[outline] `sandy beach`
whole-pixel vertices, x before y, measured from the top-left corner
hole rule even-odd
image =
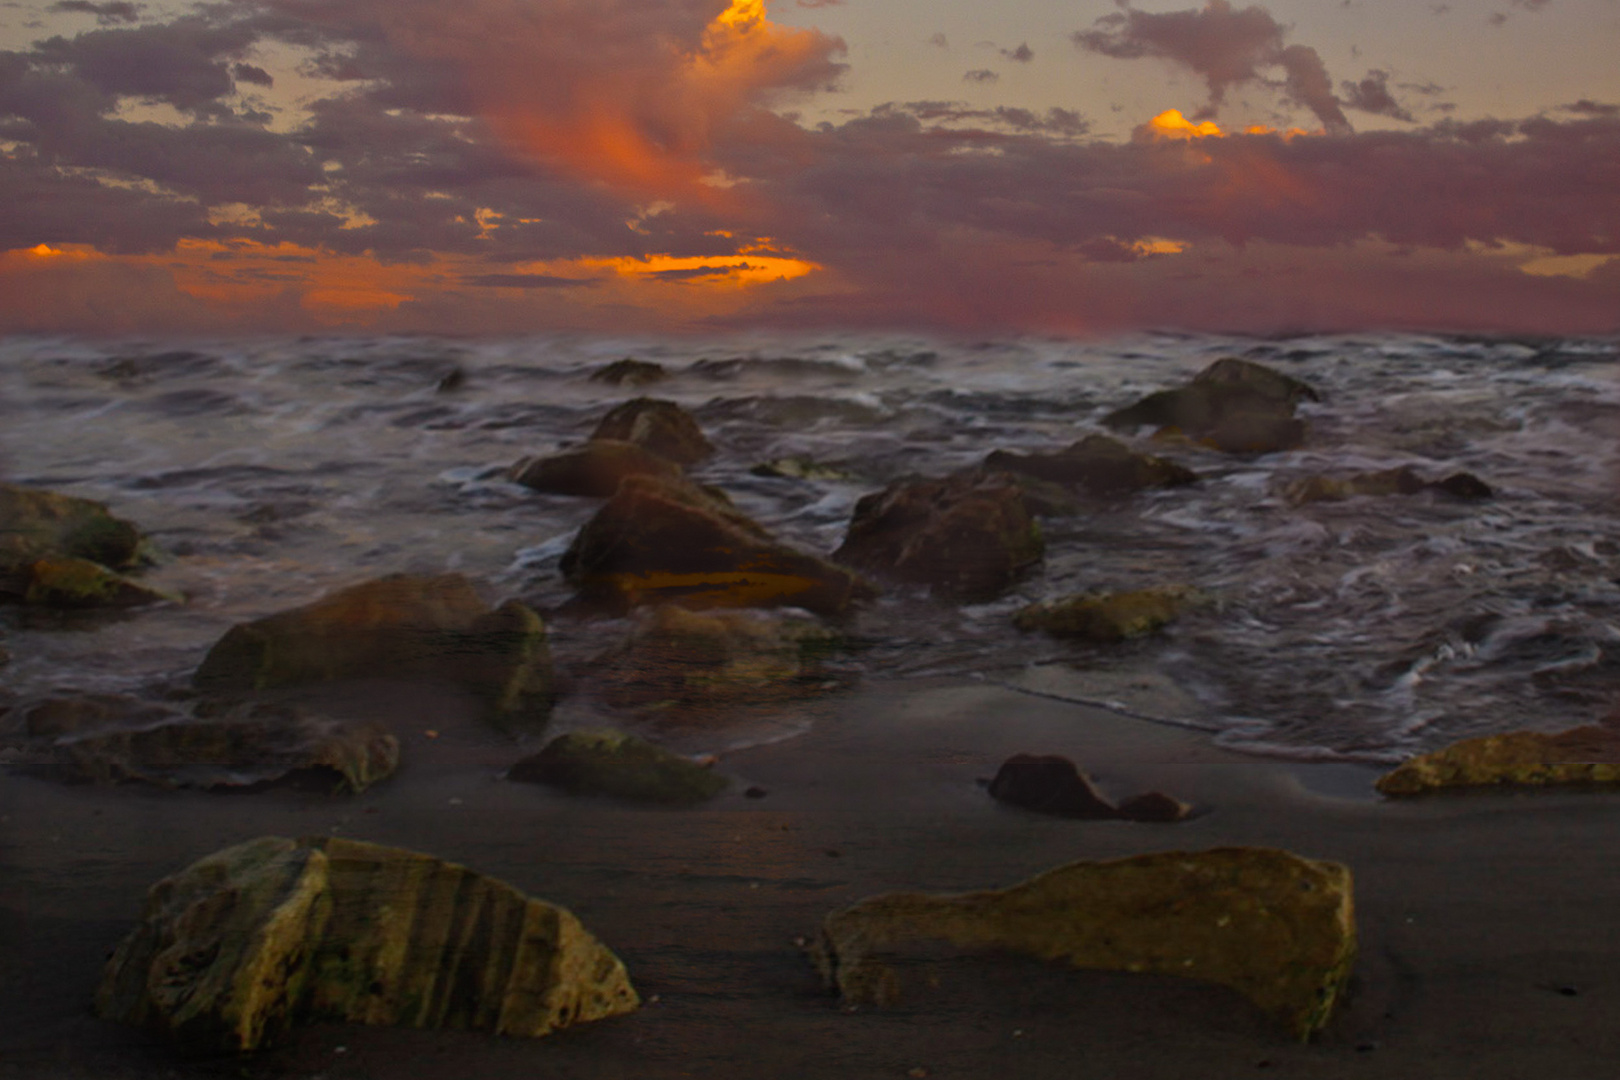
[[[356,798],[284,789],[231,795],[65,786],[16,775],[0,783],[0,1077],[243,1077],[351,1078],[980,1077],[1597,1077],[1611,1074],[1620,1039],[1612,1018],[1620,992],[1620,864],[1612,857],[1620,800],[1614,793],[1497,794],[1387,802],[1372,793],[1372,768],[1266,762],[1225,753],[1201,735],[995,686],[947,679],[876,683],[815,703],[809,733],[721,756],[734,788],[699,810],[648,809],[508,782],[500,776],[521,750],[467,718],[467,701],[429,687],[369,686],[348,691],[390,722],[406,746],[399,774]],[[261,835],[336,834],[416,849],[463,863],[572,910],[624,960],[646,1004],[637,1013],[535,1040],[362,1027],[304,1027],[277,1048],[240,1060],[184,1061],[142,1035],[93,1018],[88,1008],[104,957],[134,922],[146,886],[206,853]],[[901,1004],[846,1012],[823,988],[799,945],[827,911],[886,889],[953,891],[1002,886],[1066,861],[1235,844],[1269,845],[1351,866],[1361,947],[1350,1002],[1314,1043],[1298,1045],[1232,990],[1175,979],[1073,971],[1013,957],[937,957],[909,970]],[[1176,825],[1053,819],[995,804],[977,781],[1018,751],[1069,755],[1115,798],[1156,787],[1196,805],[1196,818]],[[725,741],[688,732],[677,742]],[[559,724],[588,720],[564,708]]]

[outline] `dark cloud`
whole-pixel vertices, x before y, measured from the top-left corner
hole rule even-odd
[[[529,289],[542,289],[588,287],[600,284],[599,280],[588,278],[575,278],[533,273],[490,273],[462,278],[465,284],[481,287]]]
[[[1388,89],[1389,74],[1384,71],[1373,69],[1359,82],[1346,82],[1342,84],[1343,100],[1348,107],[1377,115],[1383,115],[1408,122],[1414,122],[1414,117],[1398,103]]]
[[[31,58],[37,62],[70,72],[106,95],[167,103],[185,111],[197,111],[234,92],[228,61],[240,57],[256,38],[254,30],[242,24],[217,24],[201,17],[186,17],[167,24],[91,31],[71,38],[53,37],[37,44]]]
[[[1589,99],[1581,99],[1571,104],[1563,107],[1565,111],[1587,116],[1594,116],[1607,117],[1620,116],[1620,105],[1601,103],[1595,102]]]
[[[980,83],[991,83],[999,81],[1000,75],[991,69],[975,69],[964,73],[963,80]]]
[[[1022,43],[1012,50],[1004,49],[999,50],[1002,56],[1015,62],[1024,63],[1032,62],[1034,53],[1027,43]]]
[[[46,10],[57,13],[71,13],[90,14],[95,16],[98,24],[105,26],[138,22],[143,6],[123,0],[110,0],[100,3],[89,0],[61,0],[49,6]]]
[[[235,63],[231,69],[231,73],[236,82],[244,82],[265,87],[270,87],[274,86],[274,80],[270,73],[259,67],[244,63]]]
[[[1285,45],[1285,28],[1264,8],[1257,5],[1237,10],[1226,0],[1210,0],[1204,8],[1154,14],[1128,8],[1098,19],[1093,30],[1075,32],[1070,38],[1077,47],[1117,59],[1161,58],[1183,66],[1203,77],[1209,89],[1209,105],[1196,118],[1215,116],[1230,88],[1249,83],[1266,83],[1261,69],[1280,66],[1284,73],[1283,86],[1288,96],[1309,108],[1331,133],[1347,133],[1351,128],[1332,92],[1331,81],[1317,52],[1306,45]]]

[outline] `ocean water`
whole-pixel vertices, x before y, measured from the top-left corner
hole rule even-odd
[[[900,585],[861,612],[851,631],[865,646],[840,663],[869,679],[956,675],[1012,682],[1038,668],[1090,673],[1109,686],[1174,684],[1183,704],[1161,719],[1207,729],[1236,749],[1301,758],[1388,762],[1466,735],[1526,727],[1555,730],[1603,717],[1620,699],[1620,339],[1538,340],[1375,334],[1274,339],[1148,334],[1106,341],[1017,339],[974,342],[848,335],[648,340],[578,339],[295,338],[180,343],[23,338],[0,340],[0,478],[101,500],[148,531],[165,554],[146,578],[188,600],[115,618],[63,620],[0,610],[13,660],[0,674],[8,694],[76,690],[152,693],[181,683],[227,627],[385,572],[454,570],[546,609],[569,597],[557,560],[599,501],[538,494],[503,478],[513,461],[582,441],[612,404],[642,393],[678,401],[694,413],[720,452],[694,471],[786,541],[823,554],[838,546],[857,498],[904,474],[944,475],[999,449],[1051,451],[1099,429],[1101,416],[1230,354],[1266,363],[1314,385],[1324,400],[1302,406],[1312,434],[1302,450],[1243,458],[1137,436],[1127,441],[1193,467],[1202,483],[1101,504],[1078,516],[1045,520],[1046,563],[996,602],[958,607]],[[1173,583],[1197,585],[1215,599],[1155,638],[1103,649],[1018,633],[1010,616],[1025,603],[1066,593]],[[1402,466],[1433,480],[1466,469],[1496,489],[1492,501],[1469,503],[1426,494],[1293,505],[1280,493],[1289,480]],[[626,632],[622,620],[558,621],[552,639],[562,666],[580,668]],[[641,390],[590,381],[590,372],[625,355],[664,364],[671,377]],[[843,468],[850,478],[831,482],[753,476],[752,465],[792,454]]]

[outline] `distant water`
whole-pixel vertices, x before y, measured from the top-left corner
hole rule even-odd
[[[1306,449],[1248,459],[1135,440],[1202,473],[1199,486],[1144,494],[1046,525],[1046,566],[996,603],[956,608],[899,587],[871,606],[854,627],[867,646],[846,663],[878,677],[977,673],[1003,680],[1034,664],[1168,678],[1192,694],[1191,717],[1237,748],[1294,756],[1384,761],[1467,735],[1527,726],[1556,729],[1601,717],[1620,695],[1620,340],[1508,340],[1408,335],[1315,336],[1282,340],[1155,334],[1103,342],[1025,340],[967,343],[866,336],[692,340],[323,338],[187,343],[16,338],[0,341],[0,477],[105,501],[153,535],[168,559],[147,578],[190,597],[187,605],[72,625],[4,611],[13,661],[0,677],[13,692],[147,689],[182,680],[226,627],[384,572],[457,570],[544,607],[567,598],[557,559],[598,501],[539,495],[502,478],[513,460],[583,440],[612,403],[643,393],[677,400],[694,412],[721,452],[696,472],[785,540],[824,554],[838,545],[856,499],[907,472],[940,475],[978,462],[992,449],[1053,450],[1097,429],[1104,413],[1189,377],[1217,356],[1236,355],[1270,364],[1319,388],[1324,401],[1302,407],[1313,429]],[[1102,650],[1017,633],[1009,617],[1023,603],[1057,594],[1175,582],[1201,586],[1218,600],[1154,640]],[[1470,470],[1497,489],[1494,501],[1468,504],[1425,495],[1291,506],[1278,491],[1291,478],[1400,466],[1433,478]],[[579,664],[624,633],[623,622],[558,624],[554,643],[563,664]],[[592,370],[627,355],[665,364],[672,377],[643,390],[589,381]],[[751,465],[791,454],[844,467],[854,478],[837,482],[754,477]],[[464,373],[458,389],[438,390],[450,371]]]

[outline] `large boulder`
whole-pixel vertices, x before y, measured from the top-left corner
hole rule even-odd
[[[909,943],[939,939],[963,949],[1013,951],[1082,968],[1178,975],[1223,984],[1239,991],[1304,1041],[1326,1023],[1344,992],[1355,959],[1356,941],[1350,870],[1341,864],[1304,859],[1284,851],[1262,848],[1219,848],[1201,852],[1166,852],[1108,861],[1069,863],[1006,889],[954,895],[891,893],[865,899],[826,916],[814,956],[824,978],[849,1001],[887,1003],[897,999],[901,989],[896,971],[884,959]]]
[[[1580,727],[1553,734],[1525,731],[1467,739],[1406,761],[1377,781],[1376,788],[1387,796],[1407,796],[1458,788],[1578,786],[1614,785],[1620,782],[1620,728],[1612,722]]]
[[[985,468],[1016,473],[1082,490],[1088,494],[1101,497],[1124,495],[1150,488],[1179,486],[1197,482],[1197,473],[1164,458],[1134,452],[1122,443],[1107,436],[1092,434],[1055,453],[1024,455],[1002,450],[993,451],[984,461]]]
[[[611,439],[593,439],[583,444],[547,457],[519,460],[507,474],[513,481],[541,492],[569,495],[607,497],[614,494],[622,480],[633,474],[678,481],[684,472],[679,465],[634,443]]]
[[[838,635],[814,619],[777,612],[750,610],[689,611],[671,604],[638,611],[638,620],[624,645],[594,662],[591,673],[605,702],[620,709],[714,716],[727,706],[760,704],[804,694],[821,682],[818,661],[838,645]]]
[[[890,484],[885,490],[864,496],[857,503],[843,543],[832,556],[836,560],[900,580],[929,585],[935,592],[953,599],[972,601],[993,598],[1044,557],[1044,542],[1038,524],[1026,504],[1023,491],[1015,480],[995,473],[967,472],[940,479],[909,477]]]
[[[556,737],[539,752],[516,763],[508,772],[509,780],[547,784],[575,794],[606,795],[632,801],[671,804],[693,804],[715,797],[729,786],[729,778],[689,758],[632,735],[611,731],[575,731]]]
[[[714,449],[693,417],[674,402],[650,398],[637,398],[613,408],[600,422],[591,436],[592,440],[609,439],[634,443],[659,456],[682,465],[694,464],[712,455]]]
[[[337,720],[288,705],[201,703],[191,712],[114,693],[50,698],[19,703],[6,717],[7,761],[25,771],[61,780],[109,784],[136,781],[167,788],[247,788],[293,778],[324,779],[338,789],[359,792],[394,773],[399,763],[399,743],[382,723]]]
[[[490,720],[508,731],[535,730],[547,721],[555,692],[545,626],[537,614],[518,601],[508,601],[491,611],[468,579],[459,574],[421,575],[395,574],[337,591],[307,605],[234,626],[215,644],[193,676],[194,686],[210,693],[237,693],[366,677],[430,678],[449,681],[467,688],[485,703]]]
[[[1185,586],[1163,586],[1138,590],[1075,595],[1031,604],[1015,614],[1014,622],[1018,629],[1026,631],[1043,631],[1054,636],[1075,638],[1098,643],[1111,643],[1148,635],[1170,623],[1191,604],[1202,598],[1196,589]]]
[[[1072,761],[1062,756],[1017,754],[1003,762],[987,789],[992,798],[1009,805],[1057,816],[1097,820],[1119,819],[1158,823],[1180,821],[1188,816],[1190,808],[1178,800],[1158,792],[1142,793],[1116,805],[1099,791],[1089,777],[1082,773]]]
[[[640,1004],[621,962],[568,912],[459,865],[409,851],[342,839],[264,837],[215,853],[151,887],[139,925],[117,946],[94,1002],[99,1016],[159,1031],[187,1051],[211,1054],[244,1052],[269,1044],[291,1024],[328,1022],[471,1030],[516,1036],[540,1036],[569,1025],[629,1012]]]
[[[796,606],[824,615],[844,615],[854,603],[874,596],[877,590],[853,572],[782,544],[713,490],[646,477],[629,477],[580,531],[561,560],[562,573],[579,588],[582,600],[620,610],[649,604],[672,603],[691,608]]]
[[[1112,428],[1132,428],[1147,425],[1170,431],[1228,453],[1263,453],[1294,448],[1304,443],[1306,424],[1294,416],[1295,407],[1301,400],[1318,400],[1316,391],[1304,383],[1259,364],[1227,357],[1209,366],[1184,387],[1152,393],[1137,403],[1109,414],[1102,422]]]

